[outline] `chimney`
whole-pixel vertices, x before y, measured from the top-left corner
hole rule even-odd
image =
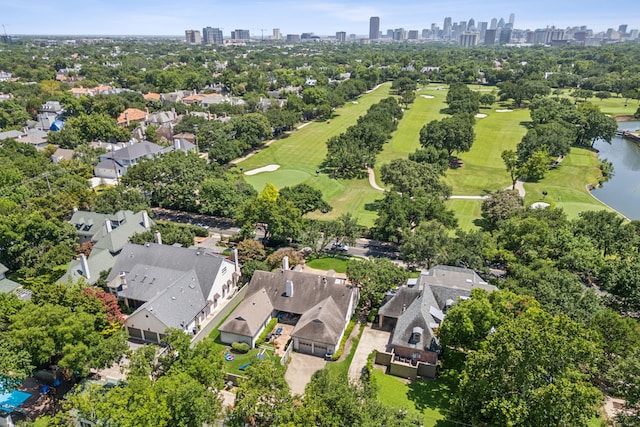
[[[129,114],[130,113],[126,112],[123,114],[125,115],[126,125],[128,126],[130,125]]]
[[[285,284],[285,296],[290,297],[292,297],[293,293],[293,283],[291,280],[287,280]]]
[[[86,279],[90,279],[90,273],[87,258],[85,254],[81,254],[80,257],[80,264],[82,272]]]
[[[235,272],[239,274],[240,274],[240,269],[239,264],[238,253],[237,248],[233,248],[232,251],[232,255],[235,266]]]
[[[106,231],[107,233],[111,233],[113,229],[111,220],[110,219],[106,219],[105,221],[105,225]]]
[[[156,230],[154,233],[155,243],[159,244],[160,246],[162,243],[161,235],[160,231]]]
[[[282,260],[282,267],[284,271],[289,270],[289,260],[288,256],[284,256]]]
[[[120,285],[122,289],[123,290],[127,289],[126,272],[124,271],[120,271],[119,276],[120,281]]]
[[[150,227],[150,219],[147,211],[143,209],[142,214],[142,224],[145,229],[149,229]]]

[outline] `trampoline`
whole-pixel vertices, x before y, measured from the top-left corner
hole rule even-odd
[[[226,361],[230,361],[234,360],[234,355],[228,353],[226,354],[225,355],[225,359]]]
[[[22,391],[15,390],[9,393],[0,394],[0,410],[9,413],[13,412],[13,410],[17,408],[29,398],[32,394]]]

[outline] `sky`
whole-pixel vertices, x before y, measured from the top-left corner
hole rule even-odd
[[[237,1],[198,0],[0,0],[0,23],[9,35],[31,34],[36,35],[183,35],[186,29],[201,29],[207,26],[222,28],[226,37],[235,29],[248,29],[252,36],[271,35],[273,28],[279,28],[282,35],[309,32],[319,35],[333,35],[338,31],[345,31],[349,34],[368,35],[369,17],[380,16],[380,30],[384,32],[388,29],[423,30],[435,23],[442,29],[444,17],[450,16],[453,22],[466,21],[473,18],[476,22],[504,18],[507,23],[511,13],[515,13],[515,28],[524,29],[544,28],[551,25],[562,28],[585,25],[597,32],[627,24],[629,29],[640,29],[640,0],[619,0],[612,2],[584,0],[405,0],[400,2],[385,0],[271,0],[267,1],[245,0]]]

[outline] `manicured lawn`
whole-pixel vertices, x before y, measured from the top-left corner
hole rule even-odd
[[[456,389],[458,380],[458,373],[463,365],[463,354],[451,353],[450,358],[451,369],[443,369],[437,379],[428,380],[420,380],[409,382],[401,378],[385,374],[379,369],[374,369],[374,376],[378,390],[378,400],[389,407],[403,408],[422,415],[424,426],[429,427],[433,426],[442,427],[447,427],[456,425],[444,421],[445,415],[450,406],[451,399]]]
[[[264,351],[258,348],[255,348],[244,354],[241,354],[230,352],[235,358],[231,361],[225,361],[223,366],[225,372],[238,375],[242,375],[243,371],[239,370],[240,367],[247,364],[250,364],[255,361],[260,353],[263,352],[263,357],[275,357],[273,351]]]
[[[420,147],[419,140],[419,136],[421,128],[430,121],[439,119],[444,116],[439,111],[447,106],[445,102],[447,90],[437,90],[441,85],[432,84],[423,87],[416,91],[416,101],[405,111],[402,119],[398,125],[398,129],[394,133],[391,140],[384,146],[383,150],[377,157],[375,170],[377,183],[382,187],[385,187],[380,180],[380,169],[383,164],[388,163],[395,159],[402,158],[407,158],[409,154],[413,152]],[[434,98],[424,98],[430,96]]]
[[[480,229],[476,222],[481,216],[481,210],[482,200],[452,199],[446,201],[447,207],[455,212],[456,217],[458,220],[458,228],[466,231]]]
[[[510,149],[515,150],[518,143],[527,131],[523,124],[530,120],[528,109],[520,109],[509,112],[499,113],[495,110],[506,109],[499,104],[495,104],[489,109],[481,109],[481,114],[488,114],[485,118],[477,119],[474,128],[476,138],[470,151],[459,155],[460,159],[464,162],[462,168],[452,169],[447,172],[446,182],[453,187],[453,195],[478,195],[508,187],[511,179],[505,169],[501,154],[504,150]]]
[[[584,148],[573,147],[570,154],[563,160],[559,167],[550,171],[544,179],[536,183],[525,183],[526,196],[525,201],[526,205],[539,201],[543,201],[557,207],[563,208],[569,218],[575,218],[580,211],[605,209],[612,210],[592,196],[586,189],[587,184],[596,183],[600,173],[597,163],[596,154],[591,150]],[[543,197],[542,191],[547,191],[547,195]]]
[[[390,95],[390,82],[375,91],[358,98],[357,104],[349,103],[338,109],[330,122],[314,122],[278,141],[239,165],[246,171],[271,164],[279,164],[281,168],[273,172],[266,172],[246,177],[247,181],[260,191],[268,181],[280,188],[304,182],[322,191],[324,197],[334,208],[328,213],[313,212],[307,217],[328,220],[335,219],[347,211],[355,216],[361,225],[371,227],[377,217],[377,207],[384,194],[371,188],[367,180],[334,180],[323,174],[316,176],[316,171],[326,154],[326,139],[344,132],[373,104]],[[445,180],[452,187],[454,195],[480,195],[508,187],[510,180],[501,158],[502,151],[515,148],[526,132],[526,124],[530,120],[528,108],[499,113],[495,110],[509,109],[509,105],[497,103],[488,108],[481,108],[481,113],[488,116],[475,121],[476,139],[471,151],[458,155],[463,163],[462,167],[448,171]],[[597,158],[592,151],[574,148],[557,170],[552,170],[542,182],[525,184],[527,205],[540,200],[542,190],[549,192],[544,201],[563,208],[571,218],[581,211],[608,208],[590,195],[585,189],[586,185],[596,183],[599,175]],[[418,90],[415,102],[407,110],[396,131],[377,159],[375,170],[377,181],[380,186],[380,166],[397,158],[405,158],[419,147],[419,131],[427,122],[442,118],[441,109],[445,107],[446,85],[430,84]],[[449,200],[447,204],[455,210],[461,228],[467,230],[477,228],[473,221],[480,217],[480,200]],[[613,115],[632,115],[637,109],[637,101],[630,101],[625,108],[624,98],[612,98],[601,100],[594,98],[590,101],[600,106],[603,112]],[[472,86],[472,90],[491,91],[495,88]]]
[[[348,260],[340,258],[332,257],[324,257],[312,260],[307,262],[306,265],[312,268],[322,270],[333,270],[338,273],[345,273]]]
[[[381,197],[381,193],[371,188],[366,179],[354,180],[334,180],[323,174],[316,176],[316,172],[326,155],[326,140],[340,134],[356,123],[358,117],[364,115],[370,106],[389,96],[391,83],[385,83],[378,89],[357,99],[356,103],[350,102],[335,111],[334,117],[328,122],[313,122],[270,145],[259,153],[237,165],[246,171],[272,164],[278,164],[282,168],[273,172],[265,172],[250,176],[245,176],[246,180],[259,191],[268,183],[273,183],[278,188],[295,185],[304,182],[322,191],[325,198],[335,209],[327,214],[316,213],[310,217],[322,219],[334,219],[347,212],[351,212],[363,226],[372,226],[377,214],[371,210],[371,204]]]

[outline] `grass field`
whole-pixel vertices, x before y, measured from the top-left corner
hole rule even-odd
[[[333,270],[338,273],[345,273],[348,261],[347,259],[338,258],[334,257],[323,257],[306,262],[306,265],[312,268],[322,270]]]
[[[390,95],[390,83],[386,83],[376,90],[359,98],[356,103],[349,103],[338,109],[330,122],[313,122],[274,143],[254,156],[238,164],[246,171],[276,163],[282,167],[275,172],[265,172],[245,178],[258,191],[268,182],[279,188],[304,182],[321,191],[334,210],[325,214],[314,212],[308,216],[315,219],[334,219],[346,212],[352,213],[361,225],[372,227],[377,216],[378,203],[382,197],[382,193],[372,189],[367,180],[335,180],[316,172],[326,153],[326,140],[343,132],[365,113],[370,106]],[[445,180],[452,187],[454,195],[480,195],[508,187],[511,182],[501,159],[502,150],[515,149],[525,132],[529,117],[529,109],[516,109],[511,112],[499,112],[495,110],[508,109],[509,105],[497,103],[480,111],[488,117],[477,119],[475,127],[476,139],[470,151],[459,156],[463,163],[462,167],[448,171]],[[525,183],[527,205],[540,200],[545,189],[548,193],[544,201],[563,208],[571,218],[586,210],[610,209],[586,192],[586,185],[596,183],[599,176],[598,161],[595,152],[574,147],[558,169],[552,171],[539,183]],[[447,93],[445,85],[433,84],[418,89],[415,102],[406,111],[391,139],[378,157],[375,168],[377,184],[383,186],[379,179],[381,166],[397,158],[405,158],[419,147],[419,131],[428,121],[441,119]],[[474,222],[480,215],[480,200],[449,200],[448,205],[455,210],[461,229],[476,229]],[[590,102],[600,106],[603,112],[613,115],[632,115],[638,107],[636,100],[625,105],[624,98],[594,99]],[[492,91],[494,88],[472,86],[473,90]]]
[[[316,176],[316,171],[326,155],[326,142],[329,138],[340,134],[356,122],[357,118],[365,114],[369,107],[390,95],[390,83],[385,83],[379,88],[358,98],[356,103],[349,102],[336,110],[334,116],[329,122],[313,122],[283,138],[273,143],[267,148],[237,165],[246,171],[272,164],[279,164],[281,168],[273,172],[265,172],[245,177],[250,184],[259,191],[269,182],[279,188],[298,184],[304,182],[322,191],[325,198],[335,209],[327,214],[317,213],[313,218],[324,219],[334,219],[346,212],[351,212],[363,226],[371,226],[377,215],[373,209],[374,202],[382,197],[381,193],[371,188],[366,179],[354,180],[334,180],[323,174]]]

